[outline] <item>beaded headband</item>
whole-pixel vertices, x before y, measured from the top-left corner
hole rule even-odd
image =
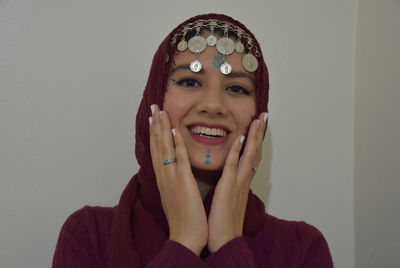
[[[223,56],[223,62],[220,66],[220,71],[226,75],[232,72],[232,67],[227,60],[227,56],[235,52],[242,54],[246,49],[246,53],[242,58],[242,65],[245,70],[249,72],[255,72],[258,67],[258,59],[261,55],[257,47],[253,45],[254,41],[252,37],[245,31],[243,29],[228,22],[214,19],[208,19],[206,20],[198,20],[185,25],[174,34],[171,41],[171,45],[175,45],[179,39],[180,40],[177,45],[177,50],[181,52],[185,51],[188,49],[196,55],[196,59],[190,64],[191,71],[196,73],[201,71],[202,65],[199,59],[200,53],[204,51],[208,46],[211,47],[216,46],[217,51]],[[210,34],[206,39],[199,34],[202,29],[210,30]],[[215,29],[220,29],[223,33],[223,37],[219,38],[219,39],[213,34]],[[187,34],[194,31],[195,35],[188,40],[188,43],[185,38]],[[229,37],[229,33],[234,33],[237,38],[236,42]],[[245,40],[245,45],[241,42]]]

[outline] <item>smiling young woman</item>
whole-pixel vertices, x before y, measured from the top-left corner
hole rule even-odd
[[[250,190],[250,183],[260,163],[262,143],[267,126],[268,118],[267,110],[269,85],[267,68],[258,43],[253,34],[242,24],[228,16],[216,14],[206,14],[191,18],[179,25],[164,39],[156,53],[136,119],[136,155],[141,169],[132,178],[121,197],[119,204],[114,208],[85,207],[69,217],[61,231],[53,262],[53,267],[114,267],[318,267],[333,267],[326,240],[317,229],[303,222],[292,222],[278,219],[266,213],[264,205]]]

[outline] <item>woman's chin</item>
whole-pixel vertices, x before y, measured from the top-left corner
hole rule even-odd
[[[199,165],[192,165],[192,171],[195,178],[204,182],[211,185],[215,185],[218,181],[222,174],[222,165],[219,166],[210,164],[203,164]]]
[[[223,163],[214,163],[210,161],[203,161],[205,162],[197,163],[191,163],[192,168],[199,170],[203,170],[209,172],[216,172],[218,173],[222,171],[223,169]]]

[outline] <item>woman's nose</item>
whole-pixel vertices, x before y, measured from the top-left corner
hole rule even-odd
[[[226,114],[227,110],[227,108],[224,97],[223,93],[220,88],[214,87],[210,87],[206,89],[205,89],[199,100],[198,107],[199,112],[206,114],[213,117],[222,117]]]

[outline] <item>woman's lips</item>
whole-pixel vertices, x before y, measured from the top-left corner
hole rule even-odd
[[[203,122],[196,122],[188,126],[188,130],[193,139],[200,143],[210,145],[217,145],[222,144],[228,140],[228,136],[230,132],[229,128],[223,125],[217,124],[211,124]],[[220,129],[224,131],[225,135],[223,136],[217,136],[219,135],[214,136],[210,136],[198,133],[193,133],[192,129],[197,127],[202,127],[212,129]]]
[[[191,132],[189,128],[189,132],[193,138],[195,140],[200,143],[206,144],[209,145],[216,145],[221,144],[227,141],[228,139],[228,135],[223,136],[219,137],[211,137],[199,135],[192,132]]]

